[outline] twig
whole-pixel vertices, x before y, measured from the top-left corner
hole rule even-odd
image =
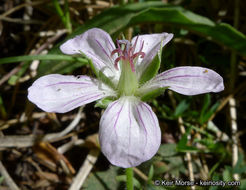
[[[32,54],[32,55],[36,55],[40,53],[45,49],[48,48],[49,45],[59,39],[65,32],[63,30],[62,32],[57,34],[57,35],[50,38],[41,46],[33,53]],[[11,70],[11,71],[1,78],[0,82],[0,86],[5,82],[13,75],[17,73],[22,67],[25,63],[26,62],[21,62],[18,66]]]
[[[231,98],[229,101],[230,110],[231,122],[232,141],[232,165],[234,168],[237,163],[238,159],[238,150],[237,129],[237,125],[236,108],[236,102],[234,98]],[[235,180],[239,180],[239,176],[238,174],[234,174],[233,176]]]
[[[58,139],[64,136],[72,130],[79,122],[82,117],[83,114],[82,113],[83,107],[81,107],[78,112],[78,113],[72,122],[62,131],[61,132],[48,134],[43,137],[33,136],[35,135],[17,136],[6,136],[0,137],[0,148],[15,147],[28,147],[32,146],[36,143],[41,140],[43,141],[54,142]]]
[[[57,147],[57,151],[61,154],[63,154],[69,150],[74,146],[76,145],[77,146],[83,145],[85,142],[83,139],[78,139],[78,138],[77,136],[73,136],[71,141],[67,142],[69,143],[64,144],[58,148]]]
[[[0,162],[0,172],[1,174],[4,178],[4,180],[8,186],[11,190],[20,190],[11,177],[8,172],[5,168],[1,161]]]
[[[186,154],[187,163],[188,167],[189,177],[190,181],[194,181],[194,176],[192,162],[191,154],[188,151]],[[183,124],[183,120],[182,117],[178,117],[178,124],[182,135],[185,134],[185,128]],[[171,91],[168,91],[168,94],[171,100],[171,102],[174,108],[176,107],[176,100],[175,100]],[[191,186],[191,189],[194,190],[195,190],[195,186]]]
[[[32,135],[18,136],[12,135],[8,135],[10,136],[6,136],[0,137],[0,148],[18,147],[20,148],[25,147],[29,147],[34,145],[37,140],[37,137]]]
[[[72,122],[62,131],[57,133],[50,134],[44,135],[46,136],[42,139],[45,141],[47,141],[52,142],[54,139],[59,138],[66,135],[67,134],[76,127],[82,117],[82,113],[83,107],[80,107],[78,113]]]
[[[47,0],[40,0],[42,1],[30,2],[24,3],[13,8],[7,11],[1,15],[0,14],[0,19],[2,19],[2,18],[7,16],[20,9],[27,6],[34,6],[46,3],[47,2],[49,1]]]
[[[148,177],[140,170],[138,168],[134,167],[133,170],[135,173],[145,181],[148,181]]]
[[[231,123],[232,141],[232,167],[236,167],[235,166],[238,160],[238,148],[237,143],[238,145],[237,134],[237,127],[236,108],[236,102],[234,98],[232,96],[229,101],[229,106],[231,119]],[[231,69],[230,78],[230,91],[233,92],[235,84],[236,79],[237,63],[237,58],[236,51],[232,51],[231,56],[231,64],[230,71]],[[234,17],[233,24],[235,28],[238,28],[239,23],[240,7],[240,0],[235,0],[234,13]],[[236,174],[236,172],[233,176],[235,180],[239,180],[239,174]]]
[[[98,156],[100,152],[98,149],[92,149],[87,156],[86,159],[83,164],[73,181],[73,182],[70,187],[69,190],[80,190],[82,186],[85,181],[86,177],[88,176],[90,172],[97,160]]]
[[[190,181],[194,181],[194,176],[192,162],[191,153],[187,152],[186,155],[187,162],[189,175],[189,179]],[[183,124],[183,119],[180,117],[178,117],[178,122],[180,129],[180,130],[183,136],[185,133],[185,128]],[[195,190],[195,186],[191,186],[191,189],[194,190]]]

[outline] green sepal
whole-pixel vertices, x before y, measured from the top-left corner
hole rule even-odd
[[[104,73],[100,70],[98,73],[98,77],[97,75],[98,79],[99,79],[105,84],[106,84],[112,88],[112,89],[116,90],[116,88],[114,84],[110,78],[106,77]]]
[[[94,107],[98,107],[104,109],[106,109],[109,104],[115,100],[113,97],[105,97],[105,98],[98,100]]]
[[[93,72],[96,76],[98,79],[98,73],[96,69],[93,64],[92,60],[86,56],[87,55],[83,53],[83,52],[79,50],[80,54],[88,60],[88,63]]]
[[[114,84],[112,82],[110,78],[106,77],[102,71],[101,70],[99,71],[98,72],[94,65],[91,59],[86,56],[81,50],[80,52],[88,61],[89,65],[91,68],[93,72],[96,76],[96,77],[109,86],[113,89],[115,90],[116,88]]]
[[[162,40],[159,52],[157,54],[152,61],[143,72],[141,75],[139,80],[139,84],[141,85],[153,78],[158,72],[160,68],[161,61],[162,49],[162,45],[163,41]]]
[[[162,88],[159,88],[152,91],[148,92],[141,97],[141,100],[144,101],[148,101],[153,99],[159,96],[164,93],[165,90],[169,88],[170,87],[166,87]]]

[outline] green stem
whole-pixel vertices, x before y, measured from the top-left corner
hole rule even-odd
[[[126,180],[127,190],[133,190],[134,189],[133,178],[133,168],[127,168],[126,171]]]
[[[68,0],[65,0],[65,14],[66,24],[66,28],[67,28],[69,33],[73,32],[72,31],[72,28],[70,18],[69,9]]]
[[[72,30],[71,25],[70,18],[68,6],[68,2],[69,1],[65,0],[65,15],[59,4],[58,0],[53,0],[53,3],[55,8],[63,23],[68,30],[68,31],[70,34]]]

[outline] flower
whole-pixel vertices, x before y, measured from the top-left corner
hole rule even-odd
[[[136,166],[150,159],[156,154],[161,142],[161,133],[157,117],[149,105],[145,103],[141,100],[144,95],[154,92],[155,90],[168,88],[169,89],[185,95],[193,95],[210,92],[218,92],[224,90],[223,80],[221,76],[212,70],[200,67],[177,67],[158,74],[152,72],[155,62],[163,46],[169,42],[172,38],[174,34],[163,33],[159,34],[141,35],[133,38],[130,42],[126,40],[118,40],[116,48],[108,33],[100,29],[94,28],[65,42],[60,48],[63,53],[68,54],[82,54],[91,59],[93,70],[99,79],[92,78],[88,76],[65,76],[58,74],[52,74],[38,78],[28,90],[28,99],[44,111],[62,113],[67,112],[75,108],[106,97],[111,97],[115,100],[109,104],[102,116],[99,129],[99,138],[101,149],[104,154],[113,165],[119,166],[125,168]],[[153,76],[146,71],[151,71]]]

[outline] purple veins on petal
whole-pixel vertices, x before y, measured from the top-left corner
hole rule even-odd
[[[180,75],[178,76],[174,76],[166,78],[161,78],[160,81],[167,80],[171,80],[176,81],[172,79],[185,78],[205,78],[209,80],[213,80],[210,78],[205,76],[197,75]]]
[[[144,105],[142,108],[140,101],[133,97],[122,97],[116,102],[111,103],[104,113],[100,121],[99,138],[101,149],[104,154],[113,165],[119,166],[124,168],[136,166],[149,159],[154,156],[158,149],[160,144],[160,130],[157,118],[156,119],[156,123],[152,122],[152,117],[149,111],[153,110],[147,110]],[[153,116],[154,119],[157,116]]]
[[[111,59],[109,55],[106,51],[105,49],[97,39],[96,41],[98,45],[102,50],[104,53],[109,59],[110,61]]]
[[[44,86],[45,87],[47,87],[59,85],[66,85],[70,84],[75,85],[83,85],[83,87],[86,87],[84,85],[90,85],[88,86],[92,85],[88,82],[57,82],[59,83],[55,83]]]
[[[170,90],[172,90],[185,95],[194,95],[211,92],[219,92],[223,90],[224,88],[223,79],[219,74],[212,70],[206,68],[200,67],[194,67],[189,66],[185,67],[179,67],[171,69],[162,73],[158,75],[154,78],[147,84],[145,88],[149,88],[149,89],[153,90],[153,88],[167,87],[168,86]]]
[[[92,63],[95,67],[96,72],[100,71],[102,68],[106,67],[110,67],[114,73],[116,72],[112,62],[114,62],[110,55],[111,51],[116,48],[109,34],[106,32],[102,30],[97,28],[93,28],[80,35],[76,36],[76,37],[69,40],[60,46],[61,51],[65,54],[80,54],[81,51],[84,55],[85,55],[92,60]],[[108,77],[112,76],[112,72],[109,70],[104,73],[107,77]],[[118,81],[118,74],[115,74],[117,78],[114,82]],[[72,50],[77,50],[75,51],[70,51]]]
[[[115,119],[114,128],[115,128],[118,120],[121,112],[123,108],[123,107],[122,105],[120,109],[117,113],[116,120]]]
[[[89,77],[84,76],[80,76],[79,79],[73,76],[65,76],[57,74],[50,74],[52,75],[47,75],[36,80],[33,84],[28,90],[28,99],[35,104],[44,111],[51,112],[63,113],[71,110],[75,108],[86,104],[107,96],[113,95],[114,97],[114,92],[110,88],[105,85],[100,83],[97,79],[93,79]]]

